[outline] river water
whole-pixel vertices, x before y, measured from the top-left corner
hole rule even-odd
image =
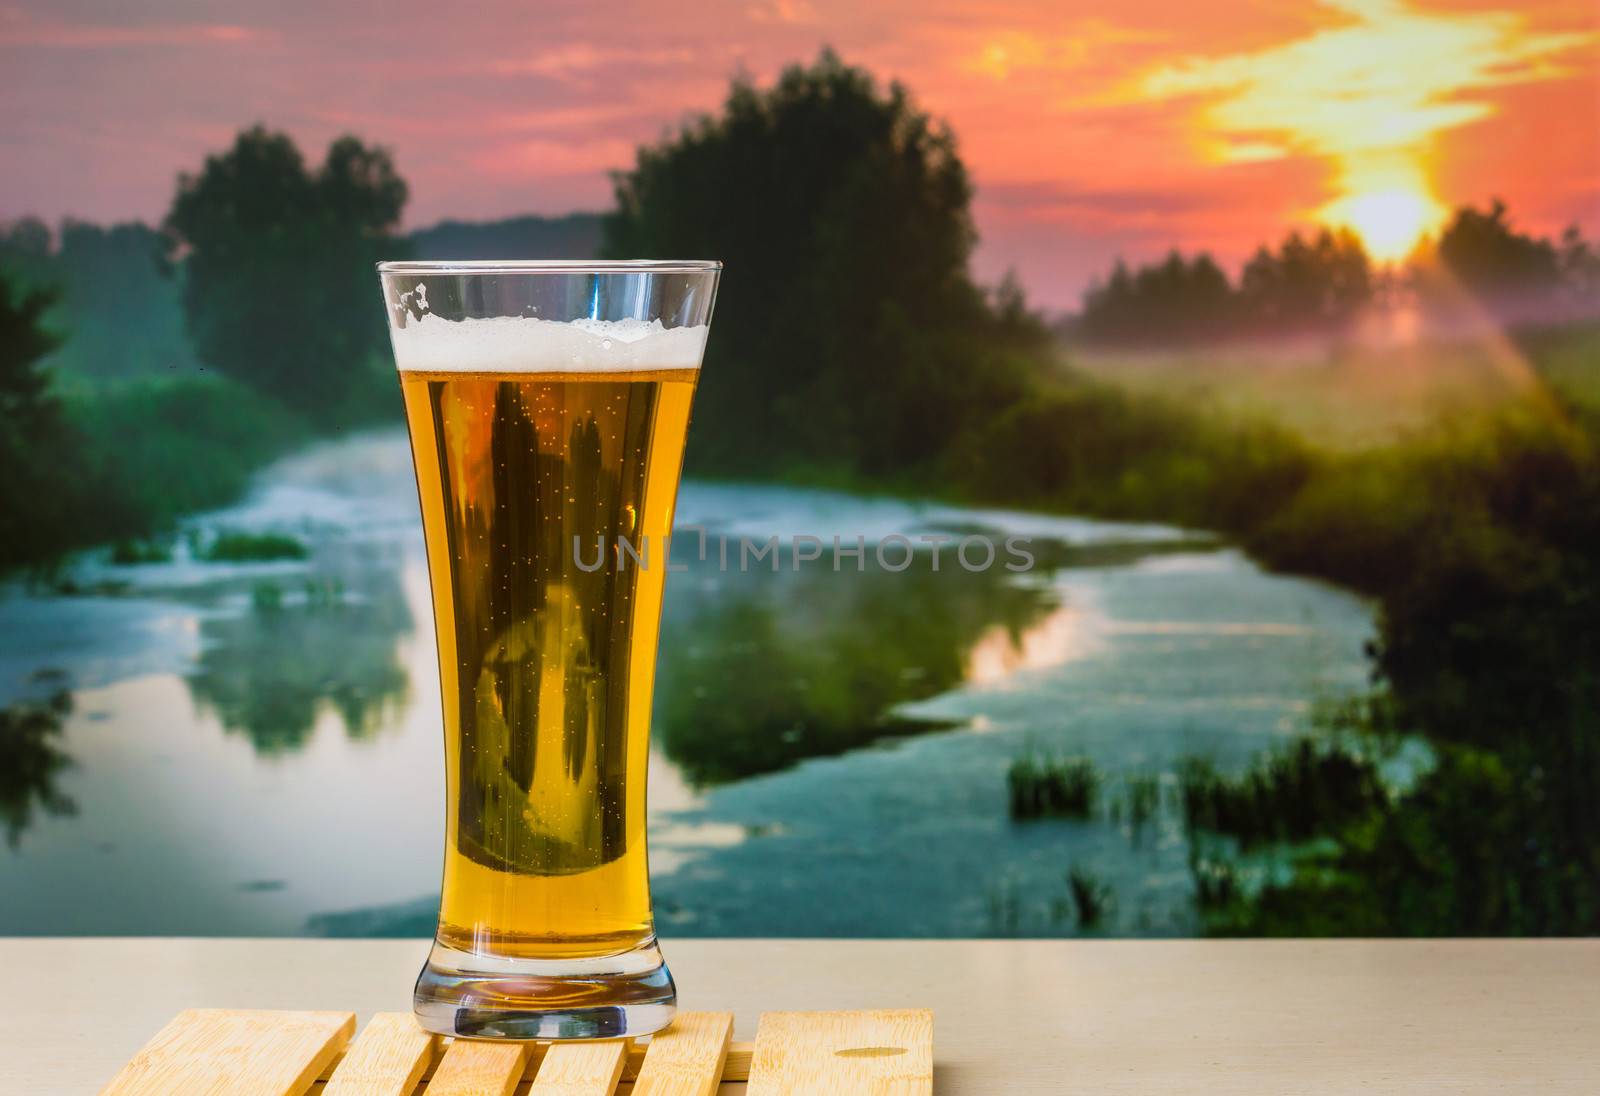
[[[662,935],[887,936],[1067,935],[1083,931],[1069,899],[1068,872],[1091,872],[1110,899],[1094,933],[1179,936],[1196,930],[1182,823],[1171,801],[1177,765],[1194,755],[1234,770],[1307,726],[1312,706],[1362,689],[1372,614],[1361,600],[1318,583],[1266,574],[1237,551],[1169,528],[967,509],[781,487],[692,483],[683,486],[678,523],[708,530],[713,551],[669,578],[656,701],[650,794],[653,888]],[[69,691],[72,705],[57,730],[35,735],[0,787],[8,847],[0,850],[0,934],[424,935],[431,931],[442,840],[440,709],[422,543],[404,435],[384,432],[319,446],[270,467],[240,505],[192,520],[195,531],[288,532],[311,547],[307,560],[249,564],[198,563],[180,549],[172,562],[118,567],[91,553],[73,567],[71,595],[11,588],[0,601],[0,704]],[[1090,819],[1011,820],[1006,770],[1027,752],[1090,758],[1101,774],[1101,806]],[[1028,537],[1037,562],[1030,571],[968,570],[922,550],[904,571],[877,566],[870,544],[936,534]],[[866,538],[866,567],[783,559],[781,571],[717,565],[716,536]],[[1139,825],[1122,809],[1129,780],[1153,780],[1163,789],[1159,809]]]

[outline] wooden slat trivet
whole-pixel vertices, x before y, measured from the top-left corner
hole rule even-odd
[[[687,1012],[678,1015],[670,1027],[653,1038],[633,1085],[632,1096],[713,1096],[722,1080],[728,1078],[725,1066],[731,1039],[734,1016],[730,1013]]]
[[[102,1092],[102,1096],[213,1096],[296,1096],[306,1090],[355,1030],[355,1014],[347,1012],[282,1012],[231,1010],[186,1010],[169,1022],[119,1073]]]
[[[425,1096],[511,1096],[525,1071],[532,1046],[526,1043],[465,1040],[456,1040],[448,1048],[424,1091]],[[338,1081],[338,1070],[333,1079]]]
[[[380,1013],[375,1016],[338,1064],[338,1077],[323,1088],[322,1096],[412,1096],[425,1074],[433,1068],[436,1045],[435,1037],[418,1026],[410,1015],[402,1013]]]
[[[672,1025],[643,1045],[626,1041],[527,1043],[441,1038],[421,1031],[407,1013],[378,1013],[345,1052],[354,1027],[353,1013],[190,1010],[173,1019],[102,1091],[102,1096],[538,1096],[710,1096],[746,1093],[750,1096],[849,1096],[854,1093],[926,1096],[932,1092],[932,1013],[926,1010],[763,1013],[754,1044],[731,1043],[732,1014],[681,1012]]]

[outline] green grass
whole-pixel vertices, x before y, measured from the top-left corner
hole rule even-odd
[[[1245,897],[1237,866],[1229,860],[1200,855],[1191,850],[1190,869],[1195,888],[1195,904],[1203,914],[1214,915],[1235,909]]]
[[[1068,888],[1079,927],[1083,929],[1092,929],[1098,925],[1110,908],[1112,900],[1112,889],[1089,869],[1075,865],[1068,871]]]
[[[1112,816],[1115,821],[1127,823],[1136,835],[1155,818],[1161,807],[1161,790],[1160,775],[1152,773],[1139,773],[1128,777],[1125,781],[1121,793],[1112,805]]]
[[[1093,814],[1101,781],[1093,762],[1084,758],[1059,758],[1031,752],[1014,760],[1007,773],[1010,817],[1015,821],[1052,817],[1087,818]]]
[[[1242,847],[1280,841],[1303,841],[1383,805],[1387,796],[1376,764],[1349,752],[1302,737],[1287,747],[1269,754],[1237,778],[1219,773],[1207,760],[1190,759],[1181,769],[1181,799],[1185,821],[1191,831],[1202,830],[1236,837]]]

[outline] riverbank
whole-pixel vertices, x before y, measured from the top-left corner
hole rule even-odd
[[[1092,931],[1176,935],[1196,930],[1180,815],[1168,810],[1146,827],[1109,816],[1016,824],[1006,812],[1006,767],[1028,748],[1093,757],[1113,795],[1131,778],[1154,774],[1171,784],[1183,756],[1207,755],[1228,773],[1309,723],[1313,702],[1359,690],[1371,620],[1361,601],[1314,583],[1266,575],[1234,549],[1193,544],[1181,530],[762,486],[689,483],[683,489],[679,521],[730,535],[911,536],[939,527],[1031,536],[1051,563],[1030,574],[931,567],[926,552],[909,572],[861,571],[695,570],[670,578],[659,671],[651,791],[651,849],[662,929],[681,936],[802,930],[848,935],[1078,933],[1066,876],[1075,864],[1115,887],[1117,907]],[[24,682],[46,668],[74,699],[53,742],[70,762],[53,773],[49,797],[72,802],[75,814],[36,808],[0,868],[1,932],[425,932],[437,883],[440,818],[438,699],[426,582],[405,438],[394,431],[317,447],[273,466],[243,504],[196,519],[202,525],[295,536],[309,547],[304,561],[127,565],[93,560],[80,583],[119,594],[0,600],[0,672]]]

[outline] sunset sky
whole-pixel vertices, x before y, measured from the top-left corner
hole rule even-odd
[[[1399,252],[1454,204],[1504,196],[1521,224],[1549,233],[1574,220],[1600,235],[1600,6],[1592,0],[1251,2],[1023,0],[707,0],[687,4],[331,2],[296,0],[230,5],[193,0],[0,2],[0,215],[159,220],[177,177],[253,121],[290,131],[316,160],[331,137],[347,131],[390,147],[413,190],[407,223],[602,208],[609,200],[608,169],[630,165],[634,148],[694,113],[717,108],[735,71],[766,82],[787,62],[811,59],[825,42],[882,77],[903,79],[923,106],[952,124],[978,187],[979,269],[989,279],[1014,266],[1038,303],[1070,308],[1087,280],[1119,255],[1143,260],[1175,244],[1238,261],[1257,242],[1301,223],[1351,222],[1379,254]]]

